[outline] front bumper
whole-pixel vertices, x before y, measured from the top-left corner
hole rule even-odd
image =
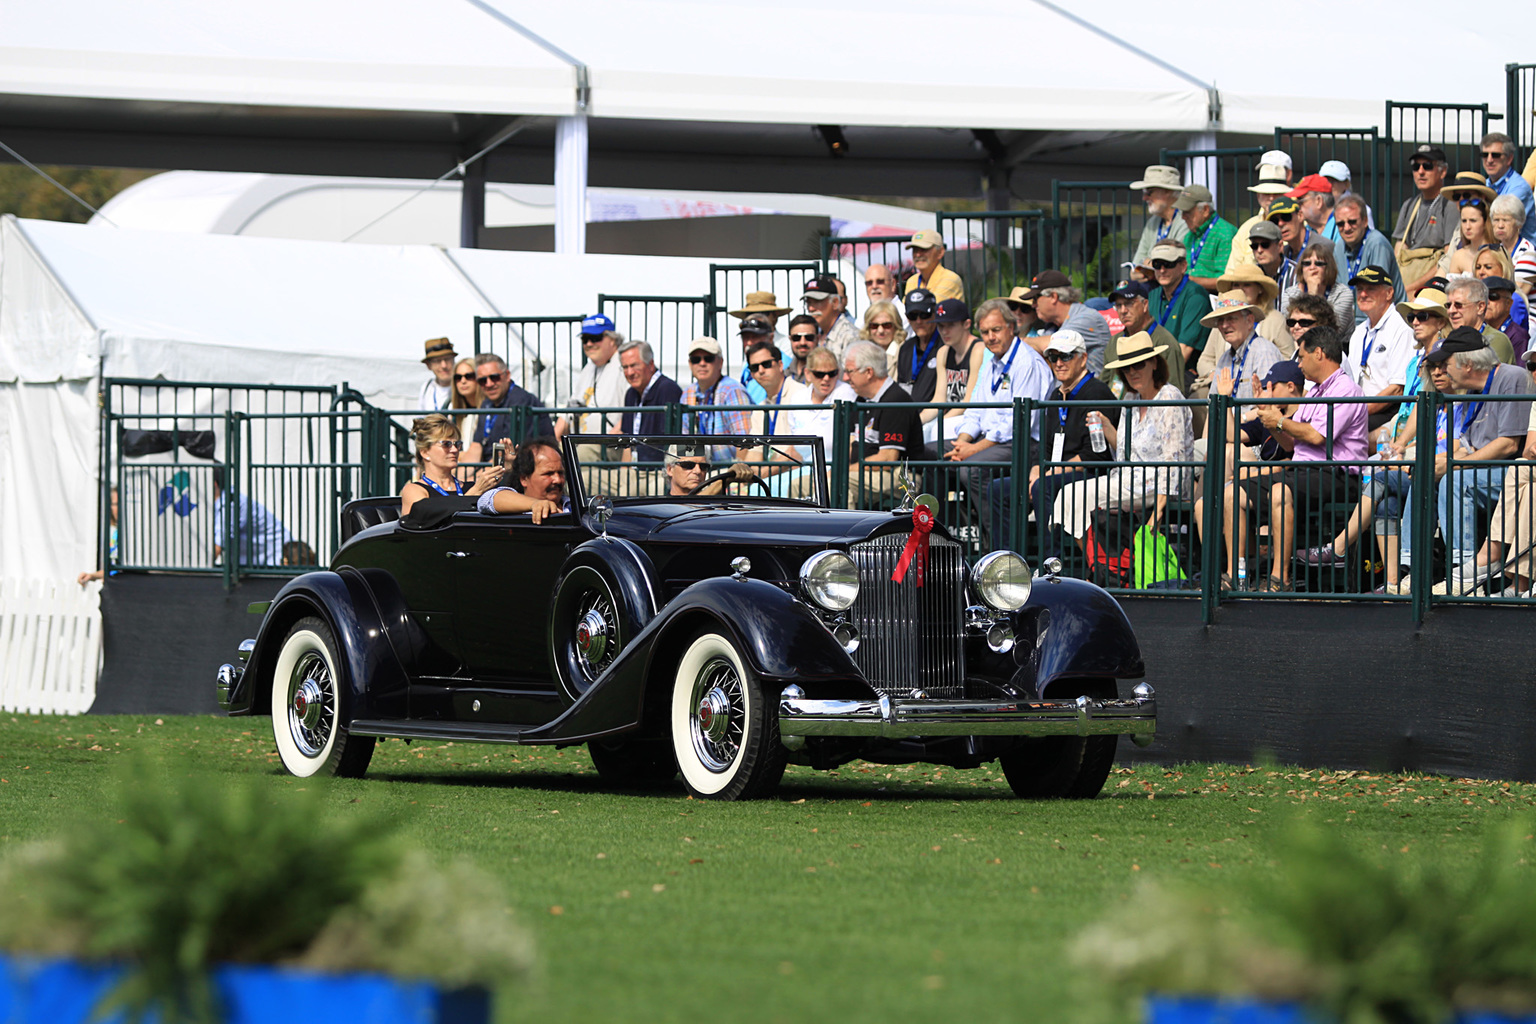
[[[1067,701],[928,700],[924,699],[817,700],[800,695],[796,686],[787,687],[779,702],[779,732],[785,744],[795,750],[810,736],[845,736],[894,738],[944,736],[978,736],[1129,735],[1137,745],[1148,745],[1156,731],[1156,703],[1154,690],[1147,682],[1136,685],[1133,698],[1098,700],[1083,696]]]

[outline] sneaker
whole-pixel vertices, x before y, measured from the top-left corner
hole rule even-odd
[[[1491,578],[1500,574],[1504,566],[1503,560],[1480,563],[1474,557],[1451,569],[1447,580],[1458,593],[1469,593]]]
[[[1345,556],[1338,554],[1331,543],[1325,545],[1300,549],[1296,553],[1295,560],[1304,564],[1325,567],[1343,566],[1346,562]]]

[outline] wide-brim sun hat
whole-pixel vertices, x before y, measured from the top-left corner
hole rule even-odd
[[[1264,299],[1271,303],[1278,297],[1279,284],[1255,264],[1245,263],[1231,269],[1224,273],[1218,280],[1218,293],[1228,292],[1244,284],[1258,284],[1264,291]]]
[[[1200,325],[1207,327],[1215,327],[1218,319],[1234,313],[1249,311],[1258,319],[1262,319],[1267,313],[1262,307],[1249,303],[1245,292],[1240,289],[1221,292],[1212,302],[1211,311],[1200,318]]]
[[[1440,290],[1426,287],[1420,290],[1414,298],[1396,304],[1396,310],[1406,321],[1411,313],[1429,311],[1444,319],[1448,324],[1450,320],[1447,306],[1448,296]]]
[[[1155,345],[1150,335],[1144,331],[1120,340],[1118,351],[1121,358],[1103,365],[1105,370],[1119,369],[1136,364],[1167,351],[1169,346],[1165,344]]]

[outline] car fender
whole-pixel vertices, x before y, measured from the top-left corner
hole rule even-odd
[[[550,598],[548,656],[551,675],[570,691],[567,676],[573,671],[560,663],[564,647],[562,630],[574,629],[575,622],[562,620],[570,615],[573,594],[567,592],[566,582],[572,572],[583,568],[593,570],[610,584],[622,621],[622,634],[631,638],[639,634],[655,615],[658,601],[655,586],[656,570],[648,555],[635,543],[625,539],[603,536],[585,542],[571,551],[562,565]]]
[[[521,737],[526,742],[576,742],[633,728],[644,721],[648,693],[670,695],[671,675],[686,637],[702,629],[716,629],[735,639],[751,670],[772,687],[792,680],[812,692],[830,684],[843,693],[870,696],[875,694],[853,661],[809,607],[780,587],[760,580],[714,577],[691,585],[665,606],[630,642],[603,675],[559,718]]]
[[[328,624],[337,640],[356,717],[405,718],[408,679],[404,660],[415,661],[426,641],[407,613],[394,578],[382,570],[342,568],[336,571],[315,571],[294,578],[278,592],[266,613],[242,681],[252,714],[270,714],[270,674],[284,639],[295,622],[308,615],[318,616]]]
[[[1013,653],[1018,670],[1013,684],[1043,700],[1050,697],[1052,685],[1085,679],[1136,679],[1146,675],[1138,641],[1124,611],[1112,595],[1092,583],[1068,578],[1042,577],[1035,580],[1028,603],[1013,618],[1017,643]]]

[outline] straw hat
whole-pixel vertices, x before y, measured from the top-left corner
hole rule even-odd
[[[783,315],[792,312],[791,308],[780,306],[777,301],[776,296],[772,291],[755,291],[746,294],[746,302],[743,308],[729,311],[729,315],[741,319],[755,313],[778,315]]]
[[[1119,359],[1104,365],[1105,370],[1118,369],[1132,365],[1164,352],[1169,348],[1166,344],[1154,345],[1153,340],[1147,332],[1143,331],[1129,337],[1121,339],[1118,348]]]
[[[1283,166],[1267,164],[1261,164],[1258,170],[1258,183],[1247,187],[1248,192],[1259,194],[1283,194],[1289,191],[1291,187],[1287,180],[1288,169]]]
[[[1442,187],[1442,194],[1458,199],[1471,196],[1481,197],[1486,204],[1491,204],[1498,194],[1487,185],[1485,176],[1475,171],[1463,171],[1457,173],[1454,180]]]
[[[1026,286],[1015,286],[1003,301],[1016,312],[1026,309],[1032,310],[1036,296],[1034,289]]]
[[[1257,284],[1263,289],[1264,302],[1273,303],[1279,293],[1279,284],[1255,264],[1245,263],[1227,271],[1218,279],[1218,292],[1229,292],[1244,284]]]
[[[1429,311],[1449,322],[1450,318],[1446,304],[1448,300],[1447,294],[1437,289],[1427,287],[1420,290],[1415,297],[1396,305],[1397,312],[1406,320],[1412,312]]]
[[[1218,319],[1236,312],[1251,311],[1256,318],[1261,319],[1266,315],[1266,311],[1260,307],[1249,303],[1245,292],[1241,288],[1223,292],[1213,301],[1211,311],[1200,319],[1201,326],[1214,327]]]
[[[456,353],[450,340],[445,337],[426,340],[424,344],[425,355],[421,362],[426,363],[442,357],[456,357]]]

